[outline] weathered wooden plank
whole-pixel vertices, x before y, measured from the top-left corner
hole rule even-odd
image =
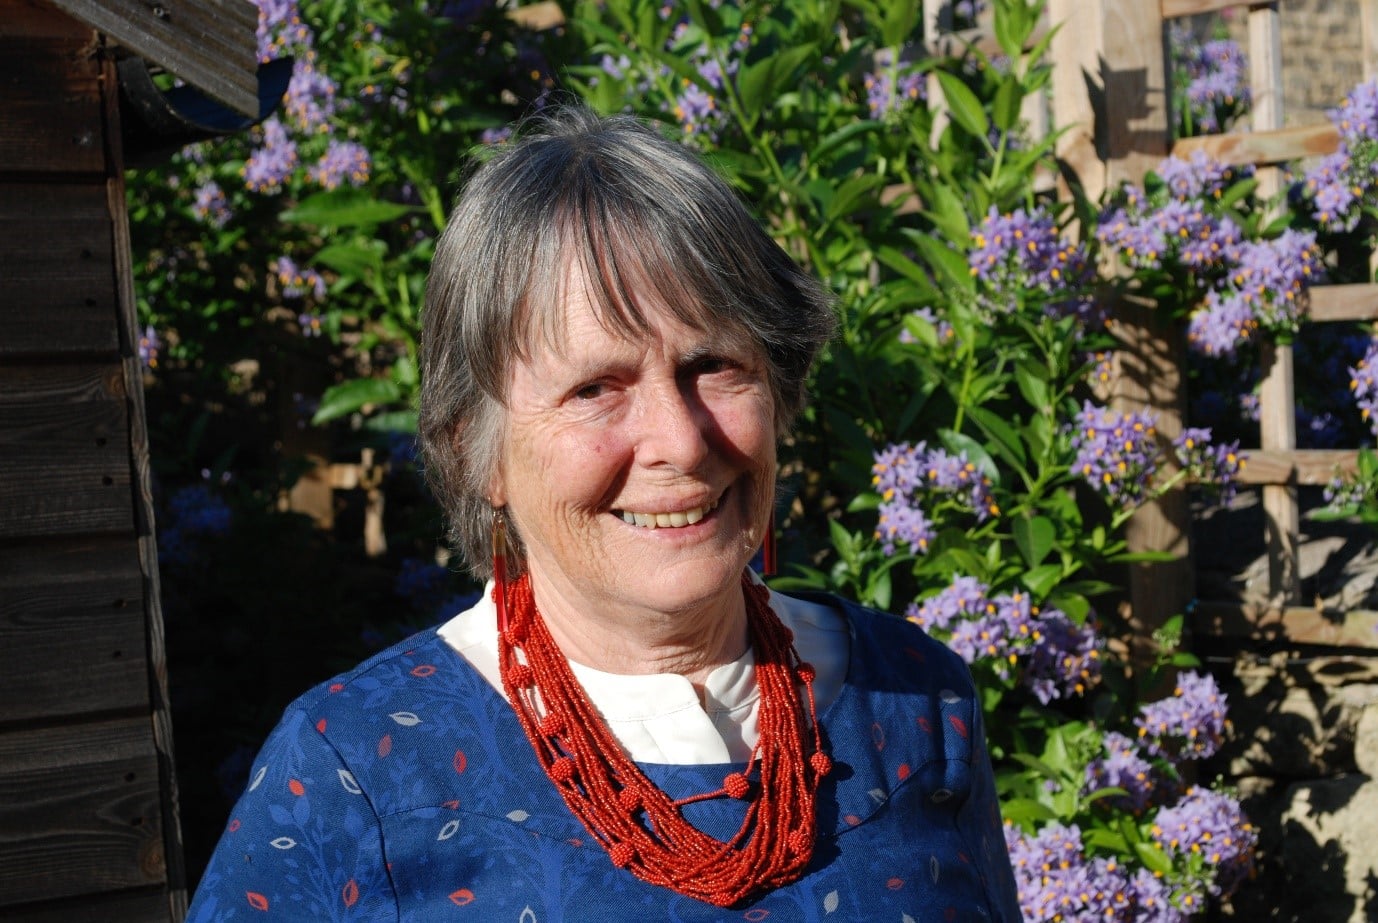
[[[1378,319],[1378,284],[1363,283],[1359,284],[1314,286],[1309,291],[1308,319],[1312,321],[1334,322],[1349,321],[1368,321]]]
[[[259,111],[257,72],[257,7],[248,0],[160,0],[156,4],[139,0],[51,0],[56,5],[80,21],[108,35],[149,62],[157,64],[239,112],[257,118]]]
[[[167,888],[156,887],[127,891],[83,896],[19,907],[5,907],[4,914],[5,923],[72,923],[76,921],[98,921],[102,923],[168,923],[170,918]]]
[[[1162,19],[1157,5],[1145,0],[1102,0],[1090,4],[1077,0],[1049,0],[1048,21],[1058,24],[1050,49],[1052,68],[1052,123],[1061,129],[1054,152],[1088,197],[1094,200],[1123,181],[1137,182],[1168,153],[1170,142],[1165,40]]]
[[[145,716],[0,734],[0,870],[0,906],[163,884],[165,880],[157,759],[149,732],[149,719]]]
[[[0,183],[0,253],[4,254],[4,272],[0,274],[0,358],[43,355],[114,355],[118,352],[112,236],[104,182],[74,183]]]
[[[125,402],[109,400],[78,403],[7,403],[0,419],[0,518],[0,538],[133,531],[130,466]]]
[[[99,89],[99,70],[93,33],[75,37],[45,37],[17,36],[7,31],[0,35],[0,172],[91,173],[102,171],[104,160]]]
[[[122,366],[116,362],[89,362],[52,365],[32,365],[28,364],[0,365],[0,409],[10,404],[107,401],[119,401],[125,399],[125,386]]]
[[[1357,469],[1357,450],[1321,450],[1307,449],[1277,450],[1251,449],[1240,452],[1245,464],[1239,475],[1239,482],[1243,484],[1260,485],[1321,486],[1328,484],[1337,472],[1353,474]]]
[[[5,669],[0,671],[0,722],[46,720],[78,716],[99,711],[147,711],[150,707],[143,608],[144,586],[133,535],[22,544],[0,549],[0,648],[5,651]]]
[[[1248,5],[1244,0],[1161,0],[1161,14],[1164,19],[1174,19]]]
[[[1192,630],[1199,635],[1260,641],[1284,641],[1293,643],[1378,649],[1378,612],[1360,610],[1341,612],[1302,607],[1274,607],[1222,602],[1200,602],[1192,614]]]
[[[1337,148],[1339,141],[1338,131],[1332,124],[1321,124],[1271,130],[1260,130],[1244,133],[1206,135],[1180,139],[1173,145],[1172,153],[1178,157],[1188,157],[1196,150],[1204,150],[1213,160],[1230,165],[1255,165],[1272,164],[1333,153]]]
[[[510,8],[506,14],[508,18],[525,28],[537,31],[543,31],[565,25],[566,19],[564,12],[559,3],[549,0]]]

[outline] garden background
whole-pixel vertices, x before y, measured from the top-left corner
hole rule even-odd
[[[1344,86],[1332,101],[1344,147],[1326,160],[1296,164],[1270,200],[1250,171],[1197,158],[1167,160],[1141,182],[1088,197],[1054,156],[1060,126],[1046,124],[1047,49],[1058,33],[1037,3],[955,3],[941,12],[947,30],[985,26],[986,41],[951,40],[935,55],[933,25],[916,4],[800,0],[722,5],[625,1],[502,9],[488,3],[262,2],[259,54],[296,60],[282,109],[248,135],[196,145],[129,181],[172,699],[188,882],[193,885],[264,735],[293,696],[378,648],[462,609],[478,590],[453,566],[413,448],[417,318],[429,255],[467,165],[504,136],[514,118],[567,97],[656,119],[718,166],[782,244],[836,293],[841,327],[813,382],[813,404],[785,449],[781,588],[825,588],[917,620],[968,658],[984,692],[1027,918],[1167,920],[1208,912],[1262,919],[1314,906],[1249,885],[1259,862],[1282,861],[1281,814],[1251,824],[1231,783],[1247,741],[1230,734],[1221,682],[1237,682],[1224,643],[1183,644],[1184,611],[1147,631],[1124,612],[1131,569],[1163,558],[1129,551],[1124,535],[1135,511],[1174,490],[1231,544],[1258,503],[1236,498],[1241,445],[1256,446],[1260,347],[1290,342],[1298,354],[1298,442],[1322,448],[1372,442],[1368,412],[1378,397],[1369,332],[1357,325],[1305,325],[1305,291],[1318,280],[1368,282],[1378,89]],[[1171,31],[1175,126],[1180,137],[1243,125],[1251,104],[1237,21],[1207,18]],[[1188,345],[1186,428],[1162,429],[1152,411],[1111,407],[1120,347],[1115,311],[1127,300],[1149,305],[1161,328]],[[1303,505],[1373,510],[1372,468]],[[1340,885],[1357,920],[1374,910],[1374,883]],[[1221,560],[1226,585],[1245,560]]]

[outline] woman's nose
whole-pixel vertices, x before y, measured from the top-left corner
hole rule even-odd
[[[644,465],[667,465],[684,472],[696,470],[711,452],[709,440],[712,422],[707,409],[692,388],[681,381],[656,387],[643,412],[640,451]]]

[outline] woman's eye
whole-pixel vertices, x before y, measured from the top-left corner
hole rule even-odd
[[[582,400],[592,400],[602,395],[606,391],[606,386],[601,382],[591,382],[580,387],[574,393],[575,398]]]
[[[697,374],[715,374],[732,368],[734,364],[729,359],[722,357],[711,356],[701,359],[695,363],[694,369]]]

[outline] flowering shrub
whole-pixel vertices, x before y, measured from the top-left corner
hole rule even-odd
[[[1247,357],[1262,337],[1298,337],[1298,368],[1332,387],[1347,367],[1366,412],[1378,399],[1366,341],[1306,341],[1301,308],[1338,234],[1369,213],[1374,91],[1356,91],[1339,112],[1347,153],[1302,183],[1315,214],[1290,226],[1266,221],[1251,176],[1197,156],[1165,160],[1153,174],[1102,202],[1057,202],[1030,183],[1050,162],[1052,139],[1031,136],[1020,111],[1049,80],[1035,2],[956,3],[959,20],[993,13],[1000,51],[926,60],[919,52],[920,5],[859,0],[841,5],[584,0],[568,5],[569,26],[533,34],[488,2],[260,1],[260,55],[294,57],[290,93],[277,114],[246,136],[197,145],[130,182],[144,333],[140,345],[167,483],[197,484],[163,518],[171,615],[203,609],[189,594],[214,593],[214,617],[236,626],[251,609],[274,639],[303,611],[367,649],[461,606],[472,590],[435,561],[439,525],[411,477],[417,310],[435,237],[467,152],[504,139],[510,118],[542,104],[558,80],[597,108],[649,116],[718,164],[785,248],[837,293],[841,330],[820,367],[787,466],[784,490],[781,587],[828,588],[910,617],[966,657],[982,688],[1025,911],[1029,919],[1180,920],[1236,887],[1248,869],[1255,836],[1231,794],[1188,779],[1185,763],[1212,753],[1225,730],[1225,698],[1165,629],[1157,662],[1131,669],[1117,657],[1114,567],[1145,559],[1127,554],[1122,527],[1140,504],[1189,480],[1227,499],[1234,488],[1255,375]],[[386,524],[392,555],[369,566],[319,547],[320,535],[274,506],[302,470],[277,445],[315,425],[332,425],[345,452],[368,447],[391,461]],[[1117,344],[1104,318],[1110,294],[1136,295],[1175,320],[1202,362],[1191,427],[1169,443],[1151,414],[1126,414],[1103,406]],[[1180,86],[1190,130],[1229,125],[1249,103],[1237,46],[1210,42],[1185,48]],[[324,601],[255,572],[247,550],[331,590]],[[1306,406],[1306,432],[1323,432],[1348,410],[1346,393]],[[234,484],[211,492],[196,472],[234,467]],[[221,554],[216,581],[197,580],[196,557]],[[1144,691],[1175,675],[1174,695],[1150,701]],[[227,752],[224,775],[243,770],[243,752]],[[302,367],[318,371],[316,383],[296,384]],[[380,625],[377,610],[403,614]]]

